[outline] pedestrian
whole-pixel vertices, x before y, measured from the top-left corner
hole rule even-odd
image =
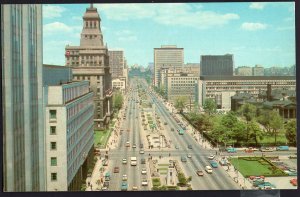
[[[216,150],[216,156],[218,152]]]
[[[92,189],[92,183],[90,187],[91,187],[91,191]]]
[[[88,182],[88,186],[90,186],[90,182]]]

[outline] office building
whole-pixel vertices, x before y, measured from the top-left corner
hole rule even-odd
[[[110,118],[112,114],[112,99],[111,76],[109,64],[109,59],[107,46],[104,46],[103,41],[103,36],[101,30],[100,24],[101,20],[96,8],[95,9],[92,4],[89,8],[87,8],[85,13],[83,17],[83,28],[81,33],[80,46],[65,46],[66,66],[72,67],[74,81],[81,81],[86,80],[90,81],[90,88],[94,92],[95,114],[94,112],[95,129],[103,129],[109,124]]]
[[[161,86],[160,85],[160,68],[163,67],[182,67],[184,63],[184,49],[182,48],[177,48],[177,46],[175,45],[162,45],[161,48],[154,48],[154,85],[157,87]]]
[[[43,50],[42,41],[42,5],[32,4],[1,4],[1,37],[2,59],[2,113],[3,117],[2,121],[3,129],[3,190],[9,192],[40,191],[45,191],[44,162],[44,129],[42,101],[42,81],[43,77],[42,68],[42,54]]]
[[[205,76],[209,75],[209,76],[213,75],[232,76],[233,74],[234,68],[234,64],[233,55],[231,54],[227,54],[223,55],[202,55],[201,58],[200,62],[201,68],[201,76]]]
[[[123,78],[119,78],[115,79],[112,80],[112,87],[114,91],[117,90],[118,90],[123,94],[125,93],[126,89],[126,80],[123,76]]]
[[[46,173],[47,191],[79,191],[82,184],[82,180],[86,179],[88,169],[88,165],[91,165],[93,160],[94,128],[93,114],[94,114],[93,92],[89,90],[89,81],[81,81],[77,82],[60,83],[56,85],[45,86],[45,100],[46,105],[45,110],[45,134],[46,148],[45,152],[46,158]]]
[[[295,76],[275,76],[277,77],[269,76],[200,76],[200,79],[197,84],[198,92],[198,105],[203,106],[205,99],[210,98],[214,99],[217,103],[219,109],[231,109],[231,102],[229,97],[233,96],[237,93],[249,93],[253,98],[257,98],[260,92],[267,90],[267,84],[271,84],[274,89],[283,88],[289,90],[295,90],[296,84],[296,80]]]
[[[263,67],[259,65],[254,65],[256,66],[252,68],[252,75],[255,76],[264,76],[264,67]]]
[[[110,50],[108,51],[109,55],[109,64],[111,72],[111,75],[112,79],[116,79],[116,78],[124,76],[123,75],[123,69],[125,68],[125,64],[124,51],[120,50]]]

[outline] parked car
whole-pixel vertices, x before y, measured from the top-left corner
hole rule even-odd
[[[261,190],[270,189],[275,189],[276,188],[275,185],[274,185],[269,182],[265,182],[263,183],[259,185],[258,184],[258,189],[263,189]]]
[[[217,162],[213,160],[209,162],[211,163],[210,164],[213,168],[217,168],[218,166]]]
[[[119,173],[119,167],[114,167],[114,173]]]
[[[203,176],[204,174],[202,170],[197,170],[196,173],[198,176]]]
[[[228,164],[227,160],[225,159],[221,159],[219,162],[220,165],[223,166],[227,166]]]
[[[261,147],[260,150],[262,152],[273,152],[273,149],[269,147]]]
[[[254,180],[252,184],[253,184],[254,187],[258,187],[258,185],[260,185],[264,183],[264,180]]]
[[[237,153],[236,148],[234,148],[230,147],[232,148],[227,148],[227,152],[230,153],[236,153],[236,151]]]
[[[279,146],[275,148],[277,149],[275,150],[280,151],[288,151],[289,150],[289,146]]]
[[[297,186],[297,178],[293,178],[295,179],[291,179],[290,182],[293,186]]]

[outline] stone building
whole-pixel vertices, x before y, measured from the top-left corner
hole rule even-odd
[[[98,13],[96,7],[95,9],[92,4],[89,8],[87,8],[85,13],[83,17],[83,29],[81,33],[80,46],[71,46],[67,45],[65,48],[66,66],[72,67],[73,75],[73,81],[79,81],[86,80],[90,81],[90,87],[94,94],[95,111],[94,115],[95,129],[102,129],[108,125],[111,116],[112,110],[112,99],[111,76],[109,64],[108,48],[103,43],[103,37],[100,25],[101,19]]]

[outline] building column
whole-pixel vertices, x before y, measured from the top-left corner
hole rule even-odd
[[[110,115],[110,100],[108,98],[108,112]]]

